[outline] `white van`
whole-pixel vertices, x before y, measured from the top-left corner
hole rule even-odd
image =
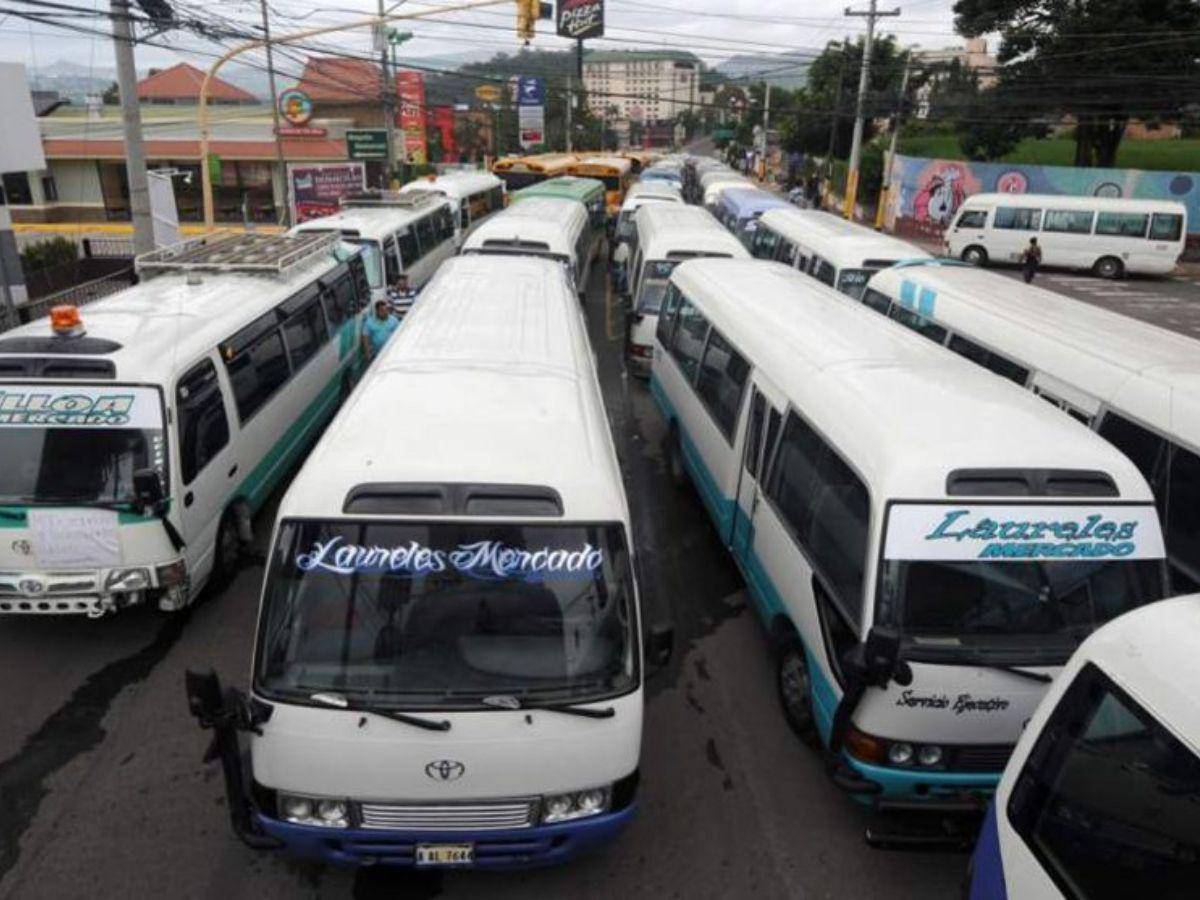
[[[402,273],[406,275],[411,288],[419,290],[443,262],[456,252],[455,227],[455,208],[449,200],[437,194],[422,193],[405,195],[392,192],[368,192],[344,198],[338,213],[304,222],[294,227],[291,234],[336,233],[346,241],[361,247],[374,301],[387,298],[387,287],[395,283]]]
[[[417,179],[400,188],[400,194],[429,193],[446,197],[454,207],[456,241],[459,246],[472,227],[493,213],[503,209],[505,205],[504,183],[500,178],[488,172],[478,171],[450,171],[443,174]]]
[[[49,318],[0,334],[0,614],[82,614],[93,618],[146,601],[171,612],[186,607],[207,583],[230,578],[249,539],[252,516],[308,448],[350,388],[360,356],[360,317],[370,295],[360,253],[333,235],[278,236],[247,234],[216,241],[194,240],[138,258],[143,283],[79,309],[58,307]]]
[[[225,753],[233,822],[239,833],[297,856],[333,864],[498,868],[558,863],[613,837],[635,812],[643,709],[643,657],[634,543],[629,512],[585,325],[565,269],[550,259],[480,256],[459,257],[445,264],[406,324],[381,353],[290,487],[281,505],[267,566],[249,696],[235,705],[248,711],[250,781],[243,780],[239,754]],[[202,722],[212,723],[222,695],[193,675],[189,694]],[[669,633],[659,630],[651,655],[661,659],[669,647]],[[238,747],[238,734],[225,728],[222,747]]]
[[[972,195],[966,199],[944,237],[947,254],[980,266],[991,262],[1018,263],[1032,236],[1038,239],[1044,265],[1087,269],[1104,278],[1117,278],[1126,273],[1167,274],[1174,269],[1185,247],[1187,231],[1186,208],[1180,202],[1099,197],[995,193]]]
[[[622,244],[631,243],[634,231],[634,215],[640,207],[649,203],[684,204],[680,189],[675,184],[665,181],[638,181],[630,187],[615,220],[614,237],[610,247],[610,259],[614,255],[617,248]],[[621,284],[626,273],[614,271],[614,284]]]
[[[912,244],[822,211],[786,207],[766,210],[760,218],[750,250],[756,258],[780,261],[855,299],[860,299],[867,282],[873,273],[903,260],[931,258],[928,253]]]
[[[1200,590],[1200,341],[1050,291],[953,261],[930,262],[881,271],[870,280],[863,303],[997,374],[1027,388],[1098,432],[1137,464],[1154,492],[1165,534],[1174,592]]]
[[[581,299],[585,296],[592,265],[598,251],[598,242],[590,225],[587,209],[576,200],[550,197],[531,197],[503,210],[475,229],[464,242],[462,254],[538,256],[557,260],[568,269]]]
[[[1158,900],[1183,900],[1196,896],[1200,838],[1197,793],[1200,782],[1200,712],[1194,689],[1200,682],[1200,594],[1154,604],[1124,615],[1097,631],[1078,648],[1028,723],[1005,770],[970,864],[968,900],[1058,900],[1143,897]]]
[[[734,558],[777,650],[778,688],[785,716],[798,733],[820,737],[837,786],[883,812],[911,809],[947,814],[980,810],[1048,683],[1083,637],[1116,615],[1164,596],[1163,542],[1150,490],[1136,468],[1109,444],[1026,393],[958,359],[778,263],[730,260],[694,260],[675,268],[656,333],[651,392],[668,424],[667,463],[674,477],[690,476]],[[867,839],[888,844],[904,837],[872,832]]]
[[[742,259],[750,257],[745,247],[707,211],[690,206],[671,204],[650,204],[642,207],[635,213],[635,233],[630,247],[628,287],[630,302],[630,323],[627,333],[627,363],[634,374],[648,376],[653,353],[653,338],[659,310],[671,271],[683,260],[697,257],[712,256]]]
[[[729,172],[713,172],[700,177],[701,195],[701,202],[704,207],[715,215],[719,205],[722,193],[727,189],[734,188],[752,188],[758,186],[748,178],[731,171]]]

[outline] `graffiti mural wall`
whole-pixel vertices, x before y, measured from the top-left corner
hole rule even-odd
[[[996,192],[1118,197],[1145,199],[1168,199],[1183,203],[1188,210],[1189,246],[1200,245],[1200,172],[1147,171],[1127,169],[1081,168],[920,158],[897,155],[893,179],[899,190],[892,193],[888,214],[891,230],[907,236],[938,238],[966,197],[979,192]]]

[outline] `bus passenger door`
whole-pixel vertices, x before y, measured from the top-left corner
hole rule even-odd
[[[765,474],[771,448],[779,431],[781,413],[764,395],[757,385],[753,385],[738,481],[736,504],[730,541],[731,551],[739,564],[745,567],[753,547],[755,512],[760,501],[760,480]]]

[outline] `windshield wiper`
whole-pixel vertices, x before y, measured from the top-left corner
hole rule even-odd
[[[1004,672],[1023,678],[1041,683],[1049,683],[1053,682],[1053,676],[1002,663],[990,661],[977,656],[964,657],[966,658],[920,660],[920,661],[938,665],[976,666]]]
[[[510,695],[498,695],[481,698],[483,705],[495,708],[515,710],[545,710],[595,719],[605,719],[614,717],[616,713],[612,706],[596,709],[565,704],[540,704],[530,705],[522,702],[518,697]]]
[[[321,704],[353,712],[367,713],[387,718],[427,730],[436,731],[448,731],[452,727],[449,720],[432,720],[395,711],[351,702],[343,695],[330,692],[320,692],[309,695],[309,699]]]

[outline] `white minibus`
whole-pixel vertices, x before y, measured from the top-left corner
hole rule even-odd
[[[1155,494],[1172,569],[1172,583],[1175,593],[1200,590],[1200,341],[1031,285],[954,261],[931,261],[881,271],[870,280],[863,303],[999,375],[1024,386],[1098,432],[1129,457],[1146,478]]]
[[[717,171],[702,176],[700,180],[701,191],[700,195],[701,203],[704,207],[715,215],[719,205],[722,193],[727,189],[736,188],[752,188],[756,186],[750,179],[734,172],[723,172]]]
[[[593,262],[598,252],[599,241],[595,240],[587,209],[578,201],[566,198],[537,196],[509,206],[475,229],[464,242],[462,254],[475,254],[539,256],[557,260],[568,269],[581,299],[585,296]]]
[[[1032,237],[1037,237],[1044,265],[1090,270],[1104,278],[1118,278],[1127,273],[1166,274],[1174,269],[1185,247],[1187,230],[1186,207],[1176,201],[1049,195],[994,193],[968,196],[944,236],[947,254],[977,265],[1019,262]]]
[[[475,224],[505,207],[504,182],[494,174],[481,171],[451,171],[440,175],[417,179],[400,188],[400,194],[429,193],[446,197],[454,207],[456,241],[460,246],[465,236]]]
[[[0,614],[82,614],[93,618],[143,602],[171,612],[187,606],[208,582],[224,583],[232,576],[251,537],[251,518],[307,449],[351,387],[360,355],[360,313],[368,304],[369,290],[360,252],[334,235],[279,236],[247,234],[216,241],[194,240],[138,258],[142,283],[85,307],[57,307],[50,317],[0,334]]]
[[[777,687],[787,721],[801,734],[820,737],[836,785],[882,812],[978,813],[1048,683],[1081,640],[1101,623],[1165,594],[1164,550],[1152,494],[1137,469],[1108,443],[1025,392],[958,359],[776,262],[695,259],[674,269],[657,331],[650,391],[667,422],[666,462],[674,478],[690,477],[738,565],[777,652]],[[870,832],[867,839],[878,844],[903,843],[914,834]]]
[[[629,511],[585,325],[567,272],[551,259],[464,256],[445,263],[402,329],[383,350],[283,497],[266,567],[249,696],[233,703],[249,736],[249,781],[243,778],[237,717],[218,714],[225,702],[213,676],[191,676],[188,696],[202,723],[225,723],[219,735],[234,828],[255,845],[280,847],[293,856],[334,864],[467,868],[524,867],[564,861],[615,836],[635,814],[642,728],[644,668],[635,555]],[[656,629],[647,655],[660,662],[669,650],[670,630]]]
[[[788,206],[768,210],[762,214],[750,249],[756,258],[780,261],[853,298],[859,299],[872,273],[902,260],[931,258],[928,253],[912,244],[822,211]]]
[[[1196,896],[1200,875],[1200,712],[1194,689],[1200,682],[1200,594],[1165,601],[1124,615],[1097,631],[1078,648],[1028,723],[1001,780],[970,864],[968,900],[1062,900],[1145,897],[1157,900],[1187,900]]]
[[[685,259],[708,256],[743,259],[750,257],[744,246],[707,211],[691,206],[672,204],[650,204],[642,207],[635,213],[635,233],[630,244],[628,287],[630,301],[629,326],[627,330],[627,362],[633,374],[648,376],[653,354],[653,339],[660,307],[672,269]]]
[[[338,213],[304,222],[294,227],[290,233],[298,234],[330,232],[338,234],[347,242],[361,246],[374,301],[387,298],[387,288],[396,282],[401,274],[406,275],[411,288],[420,289],[443,261],[453,256],[456,250],[454,208],[452,202],[437,194],[422,193],[405,195],[392,192],[370,192],[344,198]]]
[[[631,242],[634,230],[634,215],[637,209],[649,203],[684,204],[682,195],[677,185],[664,181],[640,181],[631,186],[616,218],[613,239],[610,245],[610,259],[614,255],[618,246]],[[614,283],[621,285],[625,272],[614,272]]]

